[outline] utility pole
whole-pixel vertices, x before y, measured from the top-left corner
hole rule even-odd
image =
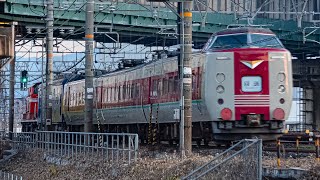
[[[181,18],[182,6],[182,2],[178,2],[178,4],[177,11],[179,16],[177,16],[177,33],[179,34],[178,43],[180,46],[180,53],[178,57],[179,78],[180,80],[180,134],[179,138],[180,140],[180,148],[181,158],[185,158],[185,152],[184,133],[184,105],[183,86],[183,52],[184,54],[183,46],[184,42],[183,35],[183,29],[182,23],[183,25],[183,19]]]
[[[9,97],[9,138],[12,139],[13,135],[14,117],[14,94],[15,76],[15,27],[15,23],[14,21],[11,25],[11,42],[10,53],[12,57],[11,56],[10,67],[10,72]]]
[[[40,115],[41,119],[40,124],[40,131],[44,131],[45,120],[46,118],[45,114],[46,100],[46,93],[44,83],[45,83],[44,74],[45,73],[44,70],[44,46],[42,46],[42,50],[41,63],[41,90],[40,94],[41,98],[41,105],[40,109],[41,109]],[[45,38],[42,39],[42,44],[45,44]]]
[[[181,53],[183,61],[183,100],[182,98],[184,125],[184,144],[185,154],[188,156],[192,154],[192,71],[191,67],[192,53],[192,1],[183,1],[182,4],[182,11],[180,14],[182,21],[182,30],[181,34],[182,34],[183,43],[181,44],[182,48],[182,52]]]
[[[94,47],[93,49],[94,36],[93,31],[94,33],[94,0],[87,0],[86,7],[86,23],[85,28],[86,26],[85,35],[85,50],[86,48],[85,55],[85,112],[84,127],[84,131],[86,132],[90,132],[92,131],[93,123],[93,94],[94,90],[93,85],[93,53]]]
[[[47,32],[46,45],[46,95],[45,99],[46,113],[46,130],[49,130],[49,126],[51,125],[52,117],[52,93],[53,73],[53,19],[54,21],[53,12],[53,0],[47,0],[47,9],[46,28]]]

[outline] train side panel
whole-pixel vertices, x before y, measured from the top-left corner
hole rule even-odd
[[[235,110],[234,103],[234,58],[233,52],[221,52],[217,53],[207,53],[206,58],[205,82],[204,83],[205,88],[204,97],[207,108],[211,118],[209,119],[212,121],[218,121],[221,117],[221,113],[222,109],[227,108],[231,109],[234,113]],[[224,100],[222,104],[219,104],[218,101],[220,99]],[[235,119],[235,115],[233,112],[231,119]],[[217,92],[219,87],[224,90],[219,91],[220,93]]]
[[[269,80],[270,88],[270,95],[272,95],[272,98],[270,98],[270,113],[271,119],[275,119],[274,114],[274,112],[276,108],[280,108],[284,110],[284,120],[287,120],[290,113],[291,106],[292,102],[292,89],[293,85],[292,80],[292,64],[291,57],[290,53],[286,51],[287,52],[269,52],[269,72],[270,82]],[[280,91],[282,86],[285,87],[284,92],[278,92]],[[284,102],[283,104],[282,102],[282,98]]]

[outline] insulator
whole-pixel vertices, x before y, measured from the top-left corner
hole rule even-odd
[[[110,12],[114,12],[116,9],[117,8],[113,5],[111,5],[110,4],[109,9]]]

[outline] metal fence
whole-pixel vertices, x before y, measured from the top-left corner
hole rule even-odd
[[[22,180],[24,179],[20,176],[15,175],[11,173],[5,172],[4,172],[0,170],[0,179],[3,180]]]
[[[246,139],[239,142],[216,157],[211,161],[196,169],[186,176],[181,178],[182,180],[199,179],[208,179],[212,180],[219,179],[240,179],[253,180],[262,179],[262,140],[256,139]]]
[[[43,131],[40,132],[26,133],[13,133],[12,145],[14,149],[20,150],[31,149],[37,148],[45,152],[46,156],[50,156],[64,158],[68,159],[83,158],[87,156],[91,158],[95,157],[104,160],[115,162],[128,162],[129,164],[137,159],[138,151],[138,134],[120,133],[91,133],[75,132]]]

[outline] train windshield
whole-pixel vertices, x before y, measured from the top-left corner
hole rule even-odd
[[[252,47],[261,48],[283,48],[283,46],[279,40],[275,35],[259,34],[252,34],[248,33],[250,34],[240,34],[224,35],[220,36],[212,37],[214,41],[213,42],[209,47],[208,49],[223,49],[242,48],[248,48]]]
[[[282,45],[277,37],[273,35],[257,34],[250,34],[249,38],[250,37],[251,38],[250,40],[251,44],[249,45],[256,47],[270,47],[279,48],[283,48],[283,45]]]

